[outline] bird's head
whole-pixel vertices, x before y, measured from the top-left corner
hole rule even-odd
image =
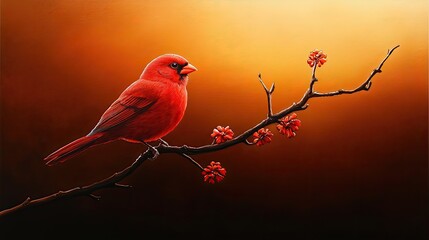
[[[186,85],[188,80],[188,74],[193,72],[197,70],[194,66],[189,63],[186,59],[178,55],[174,54],[165,54],[156,58],[149,63],[145,68],[143,72],[140,77],[141,79],[164,82],[167,83],[172,82]]]

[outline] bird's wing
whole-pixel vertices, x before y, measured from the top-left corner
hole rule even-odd
[[[140,114],[148,110],[157,100],[151,100],[147,98],[134,96],[126,96],[115,101],[105,112],[102,116],[98,123],[90,133],[89,135],[105,131],[120,125],[126,122]]]

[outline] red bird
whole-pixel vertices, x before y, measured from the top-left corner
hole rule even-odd
[[[139,79],[130,85],[111,105],[102,116],[98,123],[89,134],[72,142],[56,151],[45,158],[47,165],[54,165],[65,161],[73,157],[79,153],[93,146],[106,143],[117,140],[123,140],[135,143],[145,143],[158,140],[174,130],[183,117],[187,104],[187,92],[186,87],[188,80],[188,74],[198,70],[185,59],[179,55],[171,54],[166,54],[156,58],[149,63],[145,68]]]

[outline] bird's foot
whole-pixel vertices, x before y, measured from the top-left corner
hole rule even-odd
[[[160,154],[158,150],[154,147],[145,142],[144,143],[147,147],[148,145],[149,150],[151,151],[153,156],[149,159],[151,160],[155,160]]]
[[[170,146],[165,140],[161,139],[159,139],[160,143],[165,146]]]

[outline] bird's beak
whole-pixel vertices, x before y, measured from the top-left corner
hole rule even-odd
[[[184,66],[180,72],[181,75],[185,75],[198,70],[197,69],[196,67],[195,67],[191,64],[186,64],[188,65]]]

